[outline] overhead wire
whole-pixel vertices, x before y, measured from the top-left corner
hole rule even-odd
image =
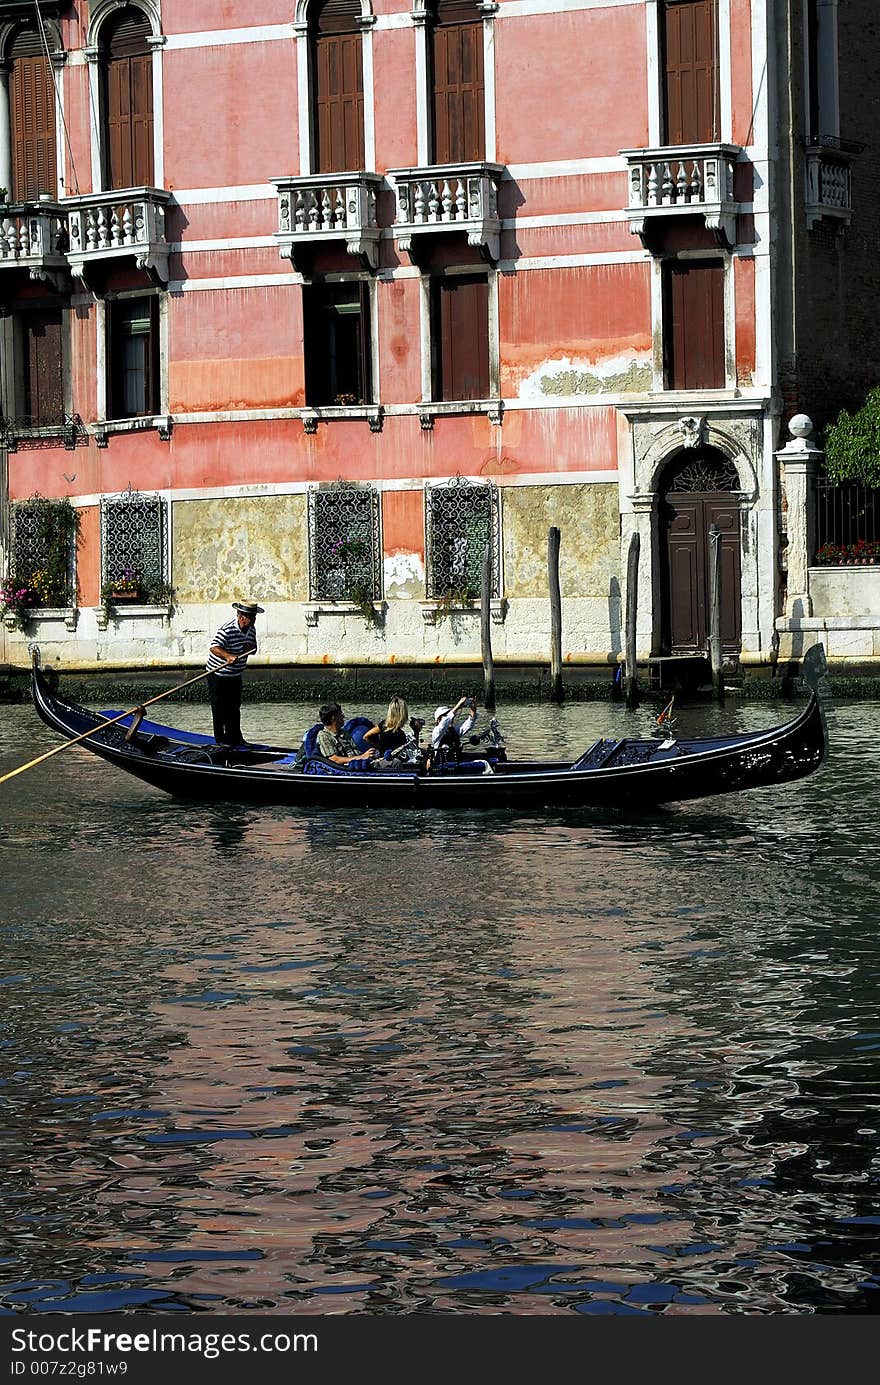
[[[51,75],[55,93],[56,107],[59,112],[64,132],[66,146],[70,162],[76,195],[80,195],[80,189],[75,161],[67,123],[56,69],[51,56],[45,26],[39,4],[39,0],[34,0],[38,28],[40,33],[49,71]]]

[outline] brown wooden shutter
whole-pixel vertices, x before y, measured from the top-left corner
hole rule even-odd
[[[722,262],[713,260],[671,261],[665,268],[666,288],[664,311],[664,342],[666,353],[666,388],[681,390],[723,388],[725,383],[724,334],[724,268]]]
[[[11,124],[12,181],[11,195],[14,201],[35,200],[42,192],[54,197],[57,191],[56,176],[55,103],[52,74],[36,30],[22,29],[16,35],[10,48],[11,67],[9,93]]]
[[[487,399],[489,394],[488,325],[488,281],[484,275],[463,275],[436,279],[434,283],[435,303],[434,335],[435,345],[435,397],[441,400],[466,400]]]
[[[60,308],[23,313],[24,343],[24,416],[32,427],[47,427],[61,423],[64,414],[62,336],[62,314]]]
[[[431,60],[433,162],[437,164],[485,160],[483,32],[482,18],[472,5],[442,5],[438,7],[432,31]]]
[[[314,108],[315,170],[321,174],[361,170],[365,164],[362,53],[362,39],[358,24],[360,7],[356,0],[328,0],[313,17],[312,64],[314,88]]]
[[[665,145],[678,145],[717,141],[720,137],[720,108],[717,42],[717,0],[666,0],[663,10],[663,33],[665,80]]]
[[[152,58],[147,42],[150,26],[140,11],[124,10],[105,37],[106,53],[105,82],[108,186],[115,189],[152,185],[154,177],[153,140]]]

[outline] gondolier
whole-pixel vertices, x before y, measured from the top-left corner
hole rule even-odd
[[[240,720],[243,675],[249,656],[257,651],[255,618],[265,610],[254,601],[232,603],[237,616],[221,626],[212,641],[206,666],[213,721],[214,739],[218,744],[232,746],[243,744]]]

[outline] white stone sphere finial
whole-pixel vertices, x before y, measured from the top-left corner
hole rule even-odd
[[[813,422],[806,414],[800,413],[793,416],[788,425],[788,429],[791,435],[795,438],[807,440],[813,433]]]

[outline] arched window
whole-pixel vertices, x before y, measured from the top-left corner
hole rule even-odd
[[[142,11],[132,6],[127,6],[112,15],[100,32],[104,121],[104,169],[106,186],[110,189],[152,186],[154,178],[153,131],[152,57],[148,42],[151,31],[149,22]]]
[[[436,0],[431,12],[429,62],[432,150],[431,164],[440,164],[485,160],[485,116],[483,38],[483,21],[474,0]]]
[[[34,26],[24,26],[17,31],[7,52],[10,67],[9,87],[11,151],[11,198],[16,202],[35,200],[41,194],[56,195],[55,97],[52,74],[40,34]]]
[[[309,13],[312,67],[313,171],[317,173],[333,173],[362,170],[365,164],[362,41],[359,23],[361,8],[358,0],[319,0]]]

